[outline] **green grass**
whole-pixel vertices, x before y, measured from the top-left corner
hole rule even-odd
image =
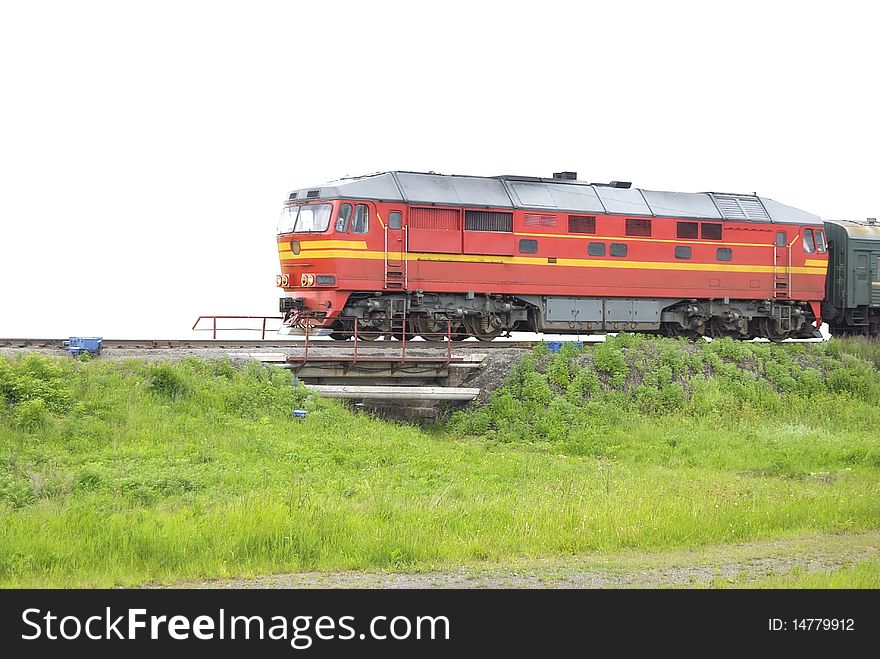
[[[876,560],[868,560],[859,562],[853,566],[824,571],[811,571],[800,568],[795,569],[787,574],[765,578],[755,582],[736,584],[739,588],[835,589],[875,589],[880,588],[880,563]]]
[[[315,569],[421,570],[478,561],[488,564],[583,553],[704,547],[726,543],[880,528],[880,379],[871,353],[858,341],[784,347],[721,341],[698,345],[623,335],[599,347],[550,356],[542,347],[524,361],[485,408],[458,413],[446,427],[429,431],[354,414],[336,402],[311,398],[282,370],[252,365],[238,371],[227,362],[188,360],[174,364],[57,360],[31,355],[0,364],[0,586],[125,585]],[[291,419],[292,408],[308,408],[306,419]]]

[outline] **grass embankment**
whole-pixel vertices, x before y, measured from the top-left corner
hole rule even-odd
[[[858,342],[779,346],[721,341],[699,344],[623,335],[593,348],[550,355],[541,349],[526,358],[485,408],[456,414],[446,428],[427,432],[354,414],[336,402],[309,398],[285,371],[253,365],[238,371],[227,362],[160,364],[66,361],[30,355],[0,365],[0,476],[0,585],[91,585],[132,584],[310,569],[421,569],[479,561],[496,562],[626,549],[657,550],[880,528],[880,399],[879,350]],[[853,582],[878,586],[876,569],[855,568]],[[290,418],[296,406],[310,410],[303,421]]]

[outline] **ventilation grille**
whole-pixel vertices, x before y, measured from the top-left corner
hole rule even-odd
[[[526,213],[524,216],[524,225],[528,227],[555,227],[557,224],[557,219],[555,214],[548,214]]]
[[[568,233],[592,234],[596,234],[596,220],[595,216],[569,215],[568,218]]]
[[[298,192],[291,192],[289,196],[289,200],[295,200],[297,197]]]
[[[650,237],[651,235],[651,220],[643,219],[626,219],[626,228],[625,232],[627,236]]]
[[[421,208],[417,207],[410,210],[409,219],[409,226],[411,229],[444,230],[459,231],[461,227],[461,218],[460,211],[456,209],[438,208]]]
[[[321,191],[317,190],[311,190],[307,192],[307,198],[318,198]]]
[[[467,210],[465,213],[465,230],[474,231],[512,232],[513,214],[506,212],[484,211],[475,211]]]
[[[712,196],[722,215],[726,219],[770,221],[770,217],[760,200],[756,197],[749,196],[721,195],[713,194]]]

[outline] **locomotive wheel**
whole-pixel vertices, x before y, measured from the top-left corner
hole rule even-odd
[[[764,317],[760,319],[760,325],[762,332],[762,336],[774,342],[780,342],[789,337],[791,333],[778,331],[777,326],[773,319]]]
[[[374,341],[378,339],[383,335],[380,331],[373,329],[363,329],[359,328],[357,335],[358,340],[370,341]]]
[[[474,316],[466,319],[463,325],[474,337],[483,342],[490,342],[502,334],[503,328],[486,323],[491,329],[484,330],[482,326],[482,318],[478,316]]]
[[[441,342],[446,340],[447,323],[442,321],[434,320],[427,318],[420,318],[412,322],[416,331],[425,341],[432,342]]]
[[[405,341],[410,341],[417,335],[413,331],[413,325],[411,322],[407,322],[407,329],[410,330],[405,333]],[[401,328],[400,330],[396,330],[392,332],[389,336],[401,341],[404,339],[404,333]]]
[[[696,341],[700,336],[696,331],[683,328],[679,323],[673,322],[664,323],[663,329],[663,333],[668,336],[674,338],[685,338],[691,341]]]

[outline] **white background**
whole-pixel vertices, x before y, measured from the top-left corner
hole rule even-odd
[[[344,176],[393,169],[484,175],[508,173],[546,176],[561,169],[576,170],[585,181],[629,180],[641,188],[683,191],[754,191],[827,218],[856,219],[878,215],[878,21],[867,2],[503,2],[153,2],[3,2],[0,20],[0,336],[185,337],[198,313],[272,314],[277,312],[275,222],[288,190]]]

